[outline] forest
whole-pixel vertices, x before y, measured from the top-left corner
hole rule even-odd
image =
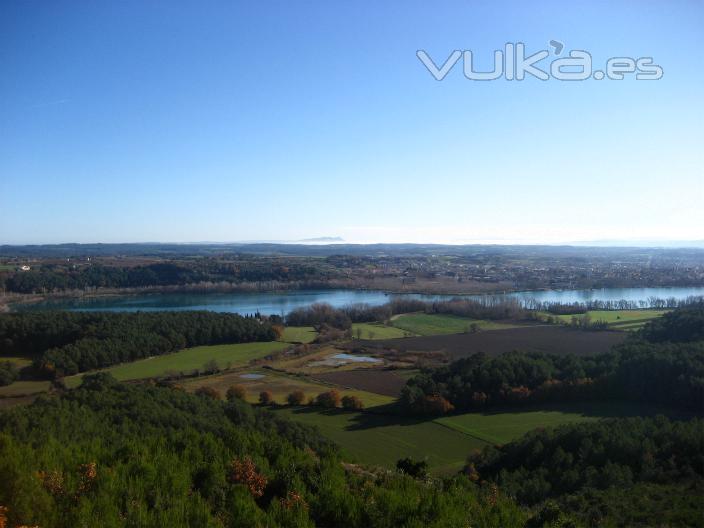
[[[41,398],[31,405],[0,414],[0,513],[9,526],[75,527],[82,526],[116,527],[120,526],[279,527],[447,527],[466,526],[507,528],[522,526],[532,515],[505,495],[460,475],[435,481],[417,480],[399,473],[375,473],[351,464],[344,464],[336,448],[307,427],[275,418],[272,414],[234,399],[226,402],[165,387],[119,384],[105,374],[86,375],[82,387],[59,398]]]
[[[594,356],[555,355],[517,351],[497,357],[475,354],[440,368],[427,369],[409,380],[401,393],[400,403],[406,411],[418,414],[442,414],[455,410],[481,410],[490,407],[552,401],[611,400],[627,400],[657,403],[704,412],[704,342],[701,337],[704,326],[704,307],[695,306],[676,310],[647,324],[642,331],[608,353]]]
[[[230,283],[268,281],[294,281],[318,279],[325,277],[318,266],[314,266],[305,261],[287,261],[281,264],[278,260],[264,259],[240,259],[235,262],[221,262],[210,258],[196,261],[187,260],[171,262],[166,261],[134,266],[95,264],[70,265],[44,264],[40,268],[12,273],[6,275],[0,274],[0,285],[10,292],[26,294],[101,288],[139,288],[183,285],[213,282],[223,282]]]
[[[255,317],[243,317],[238,315],[201,311],[178,312],[142,312],[126,313],[104,312],[47,312],[0,314],[0,356],[24,355],[33,358],[34,375],[51,379],[112,365],[167,353],[194,346],[274,340],[277,336],[270,324]],[[6,370],[0,365],[0,372]],[[0,384],[5,376],[0,376]]]
[[[655,418],[625,418],[604,420],[596,423],[572,424],[553,429],[536,430],[520,439],[500,447],[489,447],[469,457],[465,470],[472,480],[489,480],[520,503],[527,506],[543,503],[545,511],[568,511],[587,526],[699,526],[703,524],[701,500],[704,489],[704,421],[697,419],[686,421],[671,421],[660,415]]]

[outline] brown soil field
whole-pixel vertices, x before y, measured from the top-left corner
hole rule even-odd
[[[395,371],[383,370],[364,369],[362,370],[334,371],[314,375],[313,379],[319,380],[337,385],[395,397],[399,395],[406,382],[404,378],[398,375]]]
[[[486,331],[473,334],[460,334],[429,336],[358,342],[358,344],[371,351],[377,352],[381,349],[390,349],[408,352],[420,352],[443,351],[452,360],[482,352],[492,356],[516,350],[539,352],[554,354],[573,354],[583,356],[606,353],[615,345],[620,343],[627,337],[627,333],[610,331],[583,331],[560,326],[542,325],[528,327]]]

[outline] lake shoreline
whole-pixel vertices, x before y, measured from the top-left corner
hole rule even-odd
[[[46,301],[80,299],[94,299],[114,297],[133,297],[145,295],[191,294],[205,295],[271,293],[290,293],[323,290],[343,290],[367,292],[378,292],[390,295],[408,295],[469,296],[480,295],[493,296],[511,293],[550,291],[561,291],[548,288],[524,289],[515,289],[505,288],[493,290],[468,288],[454,291],[448,291],[444,289],[420,288],[405,288],[401,289],[391,288],[381,288],[368,286],[325,283],[315,284],[315,286],[293,287],[254,287],[250,284],[242,285],[233,284],[230,288],[222,285],[208,286],[199,283],[195,284],[155,287],[121,288],[100,288],[89,291],[77,290],[38,294],[22,294],[6,293],[0,297],[0,313],[14,312],[13,305],[35,304]]]
[[[434,302],[458,297],[479,298],[498,298],[517,299],[523,302],[552,302],[564,304],[595,301],[616,302],[626,301],[643,302],[649,299],[685,299],[691,296],[704,296],[704,286],[678,287],[566,289],[505,290],[486,292],[430,293],[414,289],[394,290],[363,288],[278,288],[274,289],[230,288],[205,288],[194,285],[174,287],[114,289],[64,292],[48,294],[6,294],[0,298],[0,312],[17,312],[50,309],[59,309],[85,311],[192,310],[208,310],[238,313],[282,313],[318,302],[327,302],[337,307],[360,303],[375,305],[385,304],[394,296],[411,296],[427,302]],[[32,307],[46,302],[46,307]]]

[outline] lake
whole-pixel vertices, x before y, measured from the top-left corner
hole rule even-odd
[[[59,310],[82,311],[147,311],[170,310],[206,310],[246,314],[258,312],[265,314],[285,314],[296,308],[320,302],[324,302],[336,307],[357,303],[379,305],[388,302],[394,295],[379,291],[351,290],[307,290],[303,291],[243,293],[219,293],[199,294],[195,293],[143,294],[127,296],[113,296],[47,300],[37,303],[12,306],[15,311]],[[492,296],[497,297],[517,298],[528,301],[568,303],[594,301],[615,301],[624,300],[637,302],[655,298],[667,299],[671,298],[682,299],[692,296],[704,296],[704,287],[677,287],[673,288],[655,287],[651,288],[619,288],[588,290],[554,290],[508,293]],[[458,297],[469,298],[481,298],[481,295],[443,295],[399,294],[406,297],[429,301],[445,300]]]

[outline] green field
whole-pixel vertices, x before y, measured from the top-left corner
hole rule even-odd
[[[595,310],[586,312],[592,322],[605,321],[610,328],[622,330],[635,330],[640,328],[646,323],[651,320],[661,316],[670,310]],[[580,317],[584,314],[577,314],[573,315],[561,315],[557,317],[564,322],[569,323],[573,317]]]
[[[568,423],[591,421],[606,417],[667,415],[673,418],[689,418],[688,414],[674,412],[670,409],[656,405],[623,402],[595,403],[546,404],[538,408],[526,408],[490,413],[469,413],[443,417],[432,420],[418,420],[406,417],[365,412],[361,413],[329,412],[306,408],[276,410],[295,420],[319,427],[323,435],[337,443],[360,463],[393,467],[398,459],[407,456],[427,460],[432,472],[443,473],[460,469],[469,453],[488,444],[503,444],[515,439],[536,428],[557,426]]]
[[[28,358],[22,357],[0,357],[0,362],[4,362],[8,361],[14,364],[17,368],[21,369],[28,366],[32,364],[32,360]]]
[[[275,403],[285,404],[287,396],[297,390],[303,391],[307,399],[314,397],[323,392],[330,391],[334,385],[314,381],[304,377],[277,372],[270,369],[248,369],[240,371],[223,373],[210,376],[194,378],[183,383],[185,390],[193,390],[205,386],[213,388],[223,396],[231,385],[242,385],[246,390],[246,400],[251,403],[258,403],[260,391],[271,391]],[[342,396],[348,395],[360,398],[366,408],[389,404],[393,402],[395,398],[361,390],[337,388]],[[243,374],[256,374],[264,377],[257,379],[242,378]]]
[[[431,421],[418,421],[413,419],[367,413],[361,413],[338,411],[323,411],[312,408],[282,408],[274,411],[302,423],[317,426],[323,435],[340,445],[357,462],[370,465],[394,467],[398,459],[409,456],[418,459],[426,460],[434,473],[450,473],[460,469],[469,453],[475,449],[480,449],[487,443]]]
[[[682,413],[674,413],[670,408],[644,403],[616,402],[586,402],[588,403],[546,404],[538,408],[526,408],[490,413],[471,413],[442,417],[434,420],[438,423],[493,444],[501,444],[506,443],[536,428],[556,426],[574,422],[589,421],[610,417],[669,415],[674,418],[687,417]]]
[[[51,381],[16,381],[9,385],[0,387],[0,398],[7,397],[14,397],[35,394],[48,390],[51,384]]]
[[[292,343],[310,343],[318,336],[313,327],[285,327],[281,341]]]
[[[388,339],[404,337],[414,335],[410,332],[394,326],[389,326],[378,323],[354,323],[352,326],[352,335],[354,338],[369,339]]]
[[[437,314],[413,313],[401,315],[392,320],[393,326],[411,333],[426,336],[448,334],[464,333],[470,331],[471,324],[477,324],[480,330],[487,330],[512,328],[517,325],[481,320],[477,320],[450,315]]]
[[[510,412],[492,414],[469,413],[461,415],[442,417],[434,421],[458,431],[493,444],[502,444],[510,441],[533,429],[540,427],[556,426],[571,422],[595,420],[599,418],[592,416],[588,416],[581,413],[556,410],[538,410],[534,411]]]
[[[104,370],[111,373],[117,380],[126,380],[147,378],[163,376],[172,373],[189,373],[197,369],[202,369],[206,362],[215,360],[220,368],[240,366],[246,365],[249,361],[263,357],[286,348],[289,344],[280,342],[256,342],[250,343],[204,346],[186,349],[173,353],[118,365]],[[82,374],[65,378],[67,386],[74,387],[80,385]]]

